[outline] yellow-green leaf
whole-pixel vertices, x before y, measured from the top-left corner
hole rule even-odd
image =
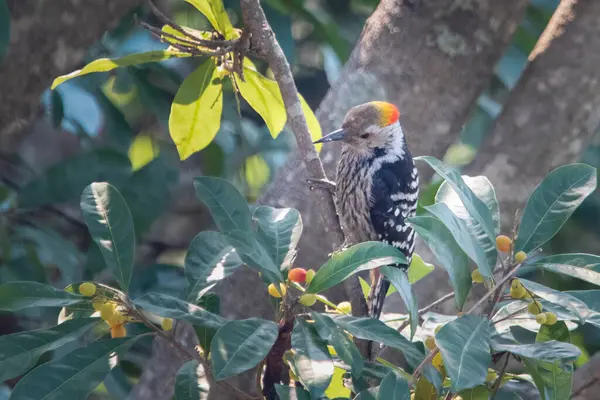
[[[245,59],[244,62],[244,70],[245,82],[242,82],[239,78],[236,82],[242,96],[249,104],[264,120],[272,136],[276,138],[283,129],[287,120],[286,112],[280,90],[278,84],[274,81],[268,79],[255,70]]]
[[[256,197],[259,195],[262,188],[269,180],[270,172],[269,167],[261,155],[256,154],[247,158],[244,169],[246,182],[251,196]]]
[[[219,129],[223,102],[221,81],[217,79],[218,72],[213,60],[209,59],[188,76],[181,85],[172,104],[169,120],[169,128],[170,134],[176,146],[181,159],[186,159],[194,153],[203,149],[212,141]]]
[[[413,284],[426,276],[430,273],[435,269],[434,265],[426,262],[417,254],[415,253],[412,258],[412,260],[407,272],[408,274],[409,283]]]
[[[158,156],[160,152],[159,148],[151,136],[144,134],[137,134],[128,151],[128,155],[132,166],[132,170],[136,171],[142,168]]]
[[[304,98],[299,93],[299,97],[305,117],[310,134],[313,141],[320,139],[322,136],[322,131],[318,120],[308,104],[306,102]],[[322,144],[318,143],[320,144],[315,144],[316,149],[318,152],[321,150]]]
[[[103,58],[95,60],[88,64],[83,68],[62,76],[56,77],[52,84],[51,89],[55,89],[59,85],[73,78],[95,72],[106,72],[120,67],[124,67],[146,63],[162,61],[167,59],[176,57],[180,58],[192,56],[190,54],[167,50],[159,50],[132,54],[123,57],[110,59],[108,58]]]
[[[335,367],[333,376],[331,381],[324,394],[328,398],[334,399],[335,398],[345,398],[349,397],[351,393],[349,389],[344,386],[343,381],[343,377],[345,370],[339,367]]]
[[[161,30],[166,34],[161,36],[161,40],[166,42],[185,45],[189,45],[188,42],[194,40],[187,37],[180,32],[169,25],[164,25]],[[192,28],[187,27],[183,27],[183,30],[190,35],[198,39],[206,40],[210,40],[212,36],[212,32],[206,31],[197,30]],[[207,51],[211,51],[211,50],[202,46],[198,45],[196,47],[200,49],[204,49]],[[176,39],[171,36],[174,36],[181,39],[181,40]]]
[[[234,29],[225,10],[222,0],[185,0],[199,10],[209,21],[213,27],[227,39],[236,39],[239,35]]]

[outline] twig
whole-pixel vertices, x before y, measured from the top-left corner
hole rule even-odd
[[[507,352],[506,355],[504,362],[500,370],[500,372],[495,382],[493,387],[491,396],[491,400],[493,400],[497,393],[499,388],[500,388],[502,380],[505,374],[510,357],[510,353]]]
[[[452,292],[447,294],[436,300],[427,306],[419,310],[418,311],[418,316],[420,317],[425,313],[432,309],[434,307],[454,297],[454,292]],[[398,332],[402,332],[409,324],[411,319],[407,319],[397,330]]]

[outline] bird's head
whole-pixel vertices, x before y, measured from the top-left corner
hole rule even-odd
[[[399,122],[399,118],[400,114],[396,106],[390,103],[381,101],[373,101],[353,107],[349,110],[344,119],[341,128],[319,139],[314,143],[324,143],[334,141],[340,141],[358,151],[368,151],[377,148],[385,148],[397,144],[399,140],[403,140],[403,134]]]

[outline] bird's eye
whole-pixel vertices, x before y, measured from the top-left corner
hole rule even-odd
[[[362,137],[360,138],[367,139],[370,135],[369,133],[365,133],[359,136]]]

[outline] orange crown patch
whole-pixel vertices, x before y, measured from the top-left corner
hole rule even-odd
[[[382,127],[387,126],[394,123],[398,121],[400,113],[396,106],[390,103],[381,101],[375,101],[371,103],[379,110],[380,116],[380,124]]]

